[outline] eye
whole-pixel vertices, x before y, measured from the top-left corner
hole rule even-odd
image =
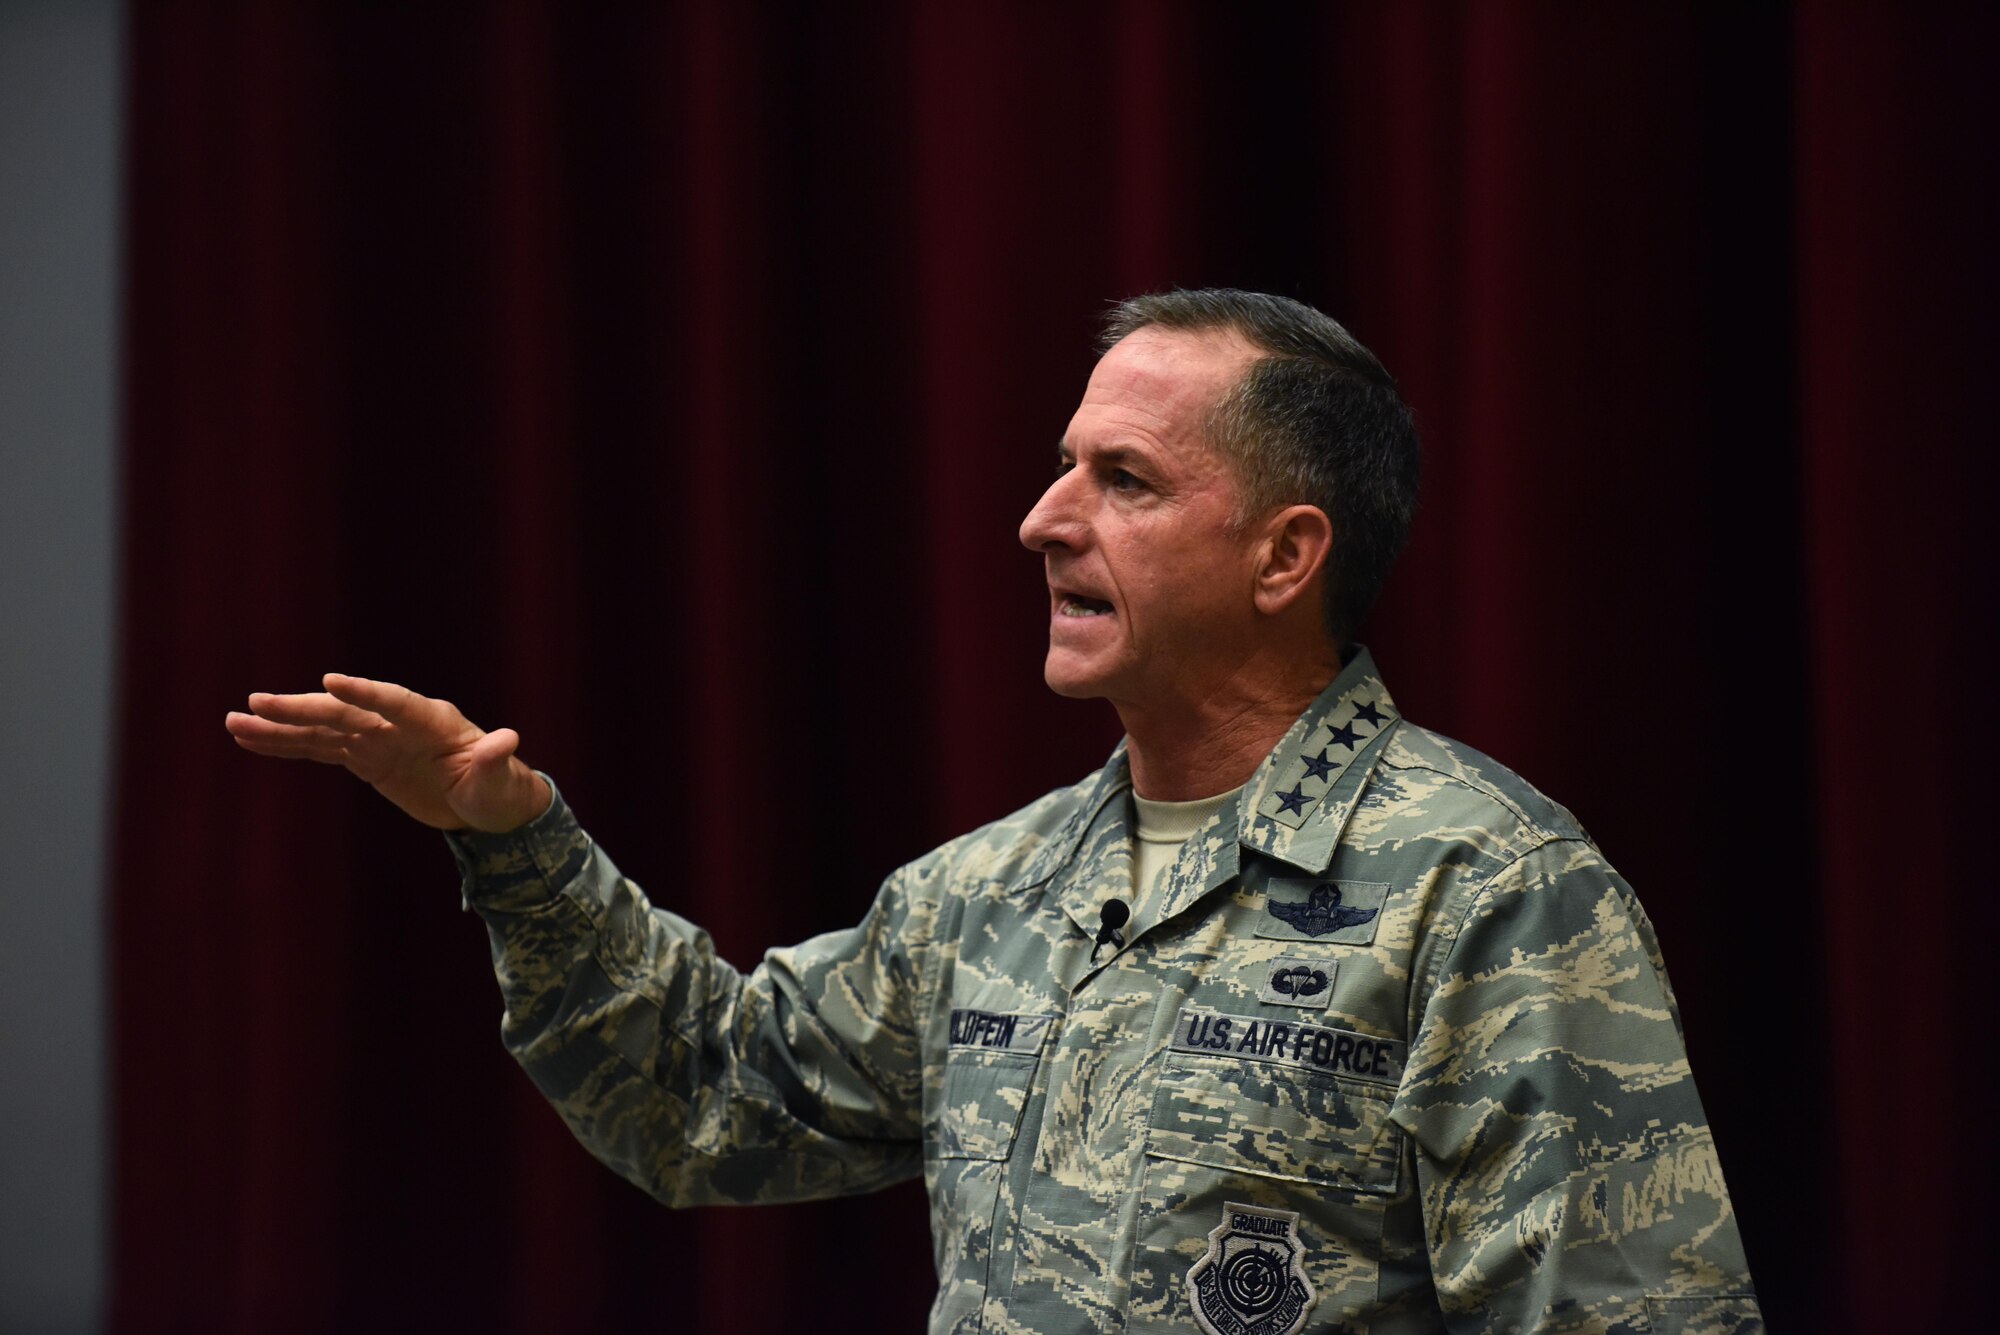
[[[1142,489],[1144,484],[1135,476],[1123,468],[1117,468],[1111,472],[1111,485],[1113,490],[1120,491],[1134,491]]]

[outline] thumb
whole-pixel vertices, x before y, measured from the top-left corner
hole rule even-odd
[[[549,807],[552,796],[549,786],[514,755],[520,739],[513,729],[501,729],[477,739],[464,753],[469,764],[457,798],[452,804],[455,811],[474,828],[498,834],[529,823]]]
[[[512,728],[503,728],[486,734],[469,747],[466,754],[470,766],[475,770],[484,770],[497,765],[504,767],[508,759],[513,756],[520,743],[519,734]]]

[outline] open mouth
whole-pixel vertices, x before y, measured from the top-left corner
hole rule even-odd
[[[1069,617],[1086,617],[1107,616],[1112,614],[1113,608],[1109,602],[1076,594],[1065,593],[1061,598],[1058,608],[1058,615]]]

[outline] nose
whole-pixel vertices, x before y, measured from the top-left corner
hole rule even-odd
[[[1075,485],[1081,470],[1071,469],[1060,476],[1050,485],[1024,519],[1019,530],[1020,541],[1028,550],[1045,553],[1057,547],[1075,548],[1079,546],[1084,527],[1079,514]]]

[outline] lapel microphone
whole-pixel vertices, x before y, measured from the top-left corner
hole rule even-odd
[[[1125,940],[1120,930],[1130,917],[1130,907],[1121,899],[1111,898],[1100,907],[1101,923],[1090,958],[1092,965],[1096,962],[1098,953],[1105,944],[1112,944],[1115,950],[1124,946]]]

